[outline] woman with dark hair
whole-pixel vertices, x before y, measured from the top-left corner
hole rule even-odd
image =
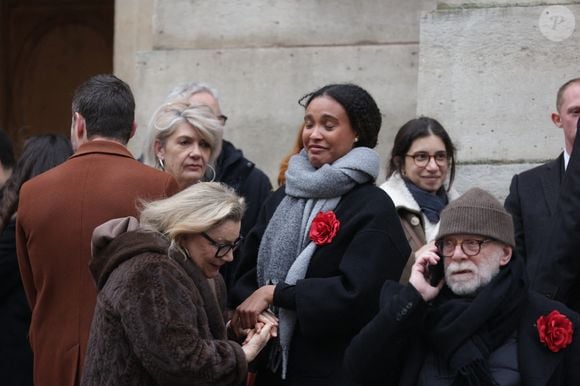
[[[16,162],[14,156],[12,142],[6,133],[0,128],[0,198],[2,194],[1,191],[4,184],[9,177]]]
[[[374,100],[367,91],[353,84],[331,84],[303,97],[305,111],[302,138],[304,149],[290,158],[285,185],[272,194],[263,206],[260,219],[250,233],[242,249],[242,260],[238,269],[238,279],[230,292],[236,310],[232,318],[233,329],[253,327],[262,311],[270,308],[279,318],[279,339],[273,341],[257,371],[256,385],[350,385],[343,373],[343,354],[351,339],[376,313],[380,288],[386,279],[398,280],[410,251],[394,207],[389,197],[374,184],[379,172],[379,156],[374,150],[381,125],[381,114]]]
[[[69,140],[61,136],[49,134],[33,137],[26,142],[23,152],[5,185],[0,201],[0,374],[3,384],[12,385],[32,385],[32,353],[27,338],[30,319],[30,309],[23,290],[16,254],[15,237],[15,226],[20,188],[27,181],[33,177],[63,162],[74,153]]]
[[[382,184],[381,188],[388,193],[395,205],[408,241],[414,253],[409,258],[400,281],[407,283],[417,252],[422,248],[436,250],[433,241],[439,226],[439,217],[442,209],[451,201],[460,195],[451,187],[455,176],[455,147],[448,134],[443,127],[437,120],[427,117],[421,117],[411,120],[404,124],[396,134],[389,162],[387,166],[387,181]]]

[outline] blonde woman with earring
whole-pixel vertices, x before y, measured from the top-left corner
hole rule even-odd
[[[149,133],[143,154],[145,164],[165,171],[173,176],[178,183],[181,190],[200,181],[213,181],[215,177],[215,170],[212,166],[220,152],[223,134],[223,127],[221,123],[207,106],[194,106],[184,102],[178,101],[164,104],[157,109],[150,122],[148,129]]]

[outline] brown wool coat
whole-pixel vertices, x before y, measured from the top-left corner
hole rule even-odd
[[[67,386],[79,384],[96,297],[95,285],[88,269],[91,236],[94,228],[109,219],[137,214],[137,202],[139,198],[150,200],[169,196],[179,190],[175,181],[170,175],[140,164],[123,145],[115,142],[98,140],[83,144],[69,160],[24,184],[21,191],[17,220],[17,254],[24,287],[32,312],[29,338],[34,354],[34,382],[36,386],[49,385]]]
[[[99,291],[87,354],[82,385],[239,385],[246,376],[247,363],[240,345],[227,339],[225,323],[225,284],[220,275],[215,280],[215,293],[211,288],[208,280],[192,261],[180,255],[167,257],[168,241],[158,233],[134,231],[121,234],[108,243],[98,242],[100,250],[96,250],[91,267]]]

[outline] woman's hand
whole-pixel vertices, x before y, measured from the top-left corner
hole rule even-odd
[[[263,318],[264,322],[257,323],[255,328],[249,331],[247,336],[245,340],[242,345],[242,349],[245,353],[246,359],[249,362],[253,361],[259,353],[265,346],[272,336],[272,331],[275,327],[273,323],[269,319]]]
[[[271,324],[270,337],[273,338],[277,337],[278,319],[271,311],[267,310],[259,315],[258,320],[254,328],[250,329],[246,329],[235,331],[235,333],[239,340],[244,337],[243,345],[247,343],[252,339],[253,335],[260,331],[262,327],[266,324]],[[232,328],[230,323],[228,323],[228,328]]]
[[[273,285],[266,285],[258,289],[241,304],[235,309],[231,322],[235,332],[241,329],[245,329],[254,328],[258,320],[259,315],[268,309],[269,305],[272,304],[275,286]]]
[[[427,250],[417,257],[415,262],[412,267],[409,283],[417,290],[425,301],[429,301],[435,298],[439,293],[444,284],[444,280],[441,280],[436,287],[431,285],[426,278],[429,265],[435,265],[440,260],[440,256],[437,254],[436,250]]]
[[[255,326],[251,329],[243,329],[234,326],[231,319],[226,325],[228,332],[228,336],[235,340],[239,342],[244,338],[242,345],[246,344],[252,339],[253,335],[260,331],[263,326],[267,324],[271,324],[273,326],[270,330],[270,337],[273,338],[277,337],[278,319],[271,311],[267,310],[258,315],[258,321]]]
[[[273,325],[270,331],[270,337],[275,338],[273,337],[277,337],[278,322],[278,318],[270,311],[266,310],[259,315],[258,320],[258,324],[262,323],[263,324],[269,323]]]

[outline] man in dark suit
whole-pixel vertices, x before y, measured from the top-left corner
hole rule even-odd
[[[381,311],[352,341],[345,356],[345,368],[354,380],[364,385],[510,385],[543,386],[580,385],[580,339],[574,333],[580,326],[580,315],[560,303],[529,290],[522,259],[511,254],[515,244],[512,218],[497,199],[481,189],[473,188],[447,206],[442,212],[437,246],[417,257],[407,286],[392,281],[385,283],[381,296]],[[437,264],[443,258],[444,280],[430,284],[430,266]]]
[[[545,237],[546,241],[540,255],[548,257],[540,260],[537,278],[532,287],[539,292],[549,297],[563,302],[575,311],[580,312],[580,259],[578,255],[580,248],[580,178],[577,177],[580,172],[580,141],[575,141],[566,174],[562,183],[562,190],[555,209],[555,214]],[[580,119],[577,118],[576,133],[580,131]]]
[[[565,146],[564,151],[557,159],[514,176],[511,182],[509,195],[506,199],[504,206],[512,215],[515,229],[516,247],[516,254],[524,259],[528,275],[532,284],[536,282],[538,274],[540,274],[540,262],[547,257],[542,255],[542,245],[546,242],[550,224],[550,219],[555,211],[561,184],[570,156],[576,133],[576,123],[580,114],[580,78],[575,78],[562,85],[558,92],[556,104],[557,110],[551,117],[555,125],[563,130]]]
[[[26,294],[32,311],[29,337],[34,356],[34,385],[79,385],[96,297],[96,289],[88,268],[91,251],[90,240],[95,227],[113,218],[138,215],[139,201],[163,198],[177,192],[177,182],[167,174],[143,165],[133,158],[125,145],[135,132],[134,113],[134,98],[128,85],[113,75],[96,75],[78,87],[73,97],[71,139],[75,154],[64,163],[28,181],[21,189],[16,231],[18,261]]]

